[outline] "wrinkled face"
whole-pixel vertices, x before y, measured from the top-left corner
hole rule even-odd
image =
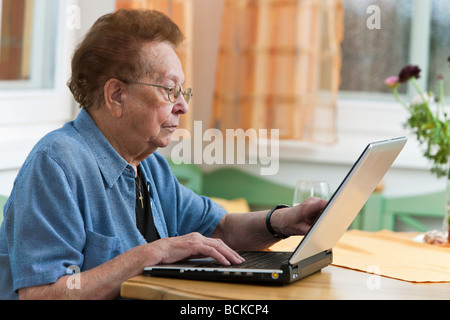
[[[167,89],[137,84],[128,85],[128,92],[124,110],[124,120],[127,121],[127,134],[133,135],[130,138],[137,143],[140,149],[147,150],[151,153],[160,147],[165,147],[170,143],[172,134],[177,128],[179,124],[179,116],[188,112],[188,106],[182,94],[173,102],[169,101]],[[184,85],[184,75],[180,61],[177,55],[173,49],[169,44],[162,42],[144,44],[141,50],[141,56],[150,70],[151,76],[146,76],[140,79],[130,79],[128,80],[169,87],[176,83]]]

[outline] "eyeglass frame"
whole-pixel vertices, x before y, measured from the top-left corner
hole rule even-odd
[[[193,96],[194,96],[192,88],[186,88],[184,91],[182,85],[178,83],[174,83],[173,85],[169,87],[160,85],[144,83],[135,81],[123,81],[124,83],[129,84],[137,84],[144,85],[166,89],[168,92],[168,99],[171,103],[175,103],[177,101],[172,101],[170,94],[171,90],[173,90],[177,85],[181,88],[180,94],[174,99],[178,99],[178,98],[181,94],[188,105],[189,104]],[[189,91],[189,93],[186,92]],[[185,97],[188,96],[188,98]]]

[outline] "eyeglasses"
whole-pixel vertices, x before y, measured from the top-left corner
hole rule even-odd
[[[187,104],[190,102],[193,95],[193,90],[190,88],[188,88],[183,91],[183,89],[181,85],[177,83],[176,83],[169,87],[159,85],[143,83],[141,82],[129,82],[125,81],[125,83],[130,84],[137,84],[144,85],[161,88],[166,89],[168,92],[168,98],[170,102],[175,103],[180,95],[181,94],[182,94]]]

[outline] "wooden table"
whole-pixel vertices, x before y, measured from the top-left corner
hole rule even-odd
[[[371,300],[380,299],[450,299],[450,283],[416,284],[347,269],[333,266],[328,266],[321,271],[294,283],[281,287],[256,285],[185,280],[142,276],[135,277],[123,283],[121,290],[121,297],[150,300],[155,299],[223,299],[238,300],[242,299],[249,300],[298,300],[302,299],[317,300],[323,300],[327,299],[338,300],[350,299],[355,300],[367,299]]]
[[[188,299],[215,300],[219,299],[232,300],[298,300],[302,299],[317,300],[323,300],[327,299],[338,300],[350,299],[355,300],[396,299],[416,299],[420,300],[431,299],[450,299],[450,282],[432,283],[413,283],[331,265],[312,275],[294,283],[282,287],[248,284],[226,283],[186,280],[141,276],[135,277],[123,283],[121,289],[121,296],[127,298],[151,300],[152,299]],[[400,234],[399,238],[405,236]]]

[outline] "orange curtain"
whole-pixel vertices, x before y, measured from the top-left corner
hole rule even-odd
[[[185,86],[189,87],[193,85],[193,4],[192,0],[117,0],[116,5],[116,9],[137,9],[156,10],[164,13],[172,19],[178,26],[185,36],[186,39],[184,44],[178,49],[178,54],[182,63],[185,76]],[[194,112],[190,111],[187,114],[180,118],[180,127],[190,130],[192,126],[192,120],[191,116]],[[189,106],[192,111],[193,108],[193,100]]]
[[[2,7],[0,11],[2,14],[1,18],[0,35],[0,80],[24,80],[30,78],[31,31],[31,21],[34,0],[3,0],[0,4]]]
[[[340,46],[343,36],[343,8],[340,0],[224,0],[224,7],[221,38],[216,77],[216,87],[214,96],[213,127],[223,130],[230,128],[253,129],[280,129],[280,138],[331,143],[335,141],[335,115],[337,96],[340,80],[341,58]]]

